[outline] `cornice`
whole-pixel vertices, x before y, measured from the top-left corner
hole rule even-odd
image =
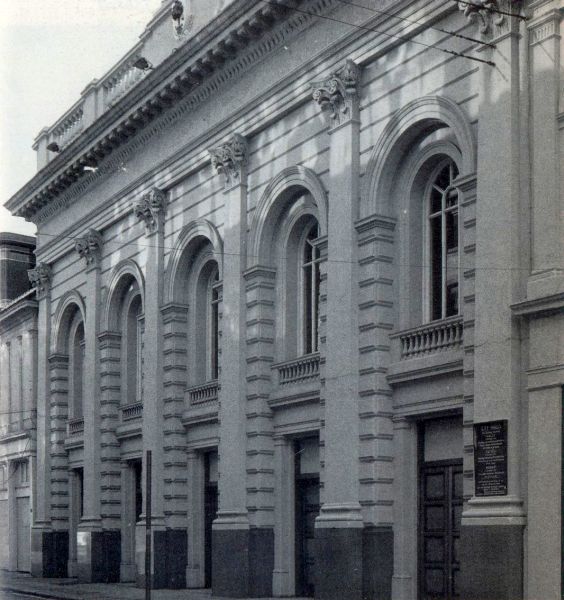
[[[238,130],[248,138],[298,107],[311,102],[311,81],[325,71],[328,76],[349,55],[361,66],[380,58],[398,43],[394,38],[362,35],[350,30],[328,47],[322,49],[305,63],[286,73],[274,83],[257,92],[256,96],[246,105],[244,115],[239,108],[213,125],[206,131],[175,150],[172,154],[114,193],[87,215],[65,230],[65,235],[70,237],[72,231],[92,226],[102,230],[116,220],[117,213],[121,216],[131,209],[132,196],[147,187],[147,181],[167,190],[212,162],[206,148],[221,141],[227,130]],[[97,183],[101,177],[117,171],[120,164],[150,140],[200,103],[192,95],[168,111],[131,140],[93,174],[76,183],[71,190],[62,194],[56,206],[52,203],[46,207],[43,220],[47,220]],[[405,0],[395,3],[389,0],[383,6],[393,5],[398,13],[413,8],[421,20],[432,22],[445,15],[457,11],[456,6],[435,1],[426,3]],[[270,48],[277,43],[283,48],[283,44],[315,23],[316,17],[298,14],[299,19],[288,20],[270,37],[263,37],[262,41]],[[388,29],[396,34],[409,37],[425,27],[407,26],[393,17],[377,15],[365,25]],[[42,242],[36,256],[52,262],[58,257],[65,242],[62,237]],[[253,68],[264,56],[253,57],[241,56],[242,70],[237,72],[237,76]],[[326,12],[338,5],[337,0],[315,0],[313,7],[324,6]],[[204,99],[205,85],[200,86],[203,101],[218,89],[214,84]],[[218,74],[217,84],[227,80],[227,76],[223,71]],[[236,68],[235,61],[230,61],[229,68]],[[122,209],[117,210],[117,202]]]
[[[274,0],[270,3],[257,3],[250,0],[236,0],[208,25],[168,58],[110,109],[101,116],[6,203],[6,207],[14,214],[29,220],[45,207],[80,180],[88,181],[96,179],[107,156],[111,155],[161,114],[168,112],[188,96],[192,99],[183,112],[206,99],[226,81],[240,75],[281,42],[272,31],[277,22],[288,21],[292,31],[302,23],[311,21],[314,17],[291,11],[289,7],[296,5],[303,0]],[[322,11],[335,0],[316,0],[309,9],[314,13]],[[84,174],[84,165],[99,165],[97,173]],[[237,57],[245,59],[236,61]]]
[[[3,330],[8,329],[11,322],[17,319],[19,323],[29,316],[33,317],[37,313],[38,303],[35,299],[30,297],[31,295],[35,295],[35,290],[30,290],[25,296],[18,299],[0,311],[0,324]]]
[[[564,312],[564,292],[554,294],[530,300],[527,300],[511,305],[511,309],[515,317],[545,317]]]

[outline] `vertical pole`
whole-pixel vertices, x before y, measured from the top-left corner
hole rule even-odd
[[[151,473],[152,467],[151,462],[152,454],[151,450],[147,450],[146,453],[146,540],[145,563],[145,600],[151,600],[151,556],[152,552],[151,543],[151,505],[152,495],[151,484],[152,478]]]

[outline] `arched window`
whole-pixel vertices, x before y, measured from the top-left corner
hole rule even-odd
[[[71,419],[81,419],[83,415],[84,379],[83,375],[85,346],[84,329],[84,324],[78,312],[70,326],[69,349],[69,376],[70,374],[69,390],[72,396],[70,400],[71,414]]]
[[[125,296],[123,306],[122,344],[123,356],[122,363],[124,367],[122,380],[124,385],[122,397],[125,404],[134,404],[143,400],[142,388],[143,358],[143,326],[141,297],[136,283],[132,283]]]
[[[212,259],[207,259],[204,252],[195,262],[197,276],[194,331],[195,337],[195,362],[194,383],[200,383],[217,380],[219,376],[219,292],[216,284],[219,280],[218,263]]]
[[[455,163],[450,158],[438,164],[431,177],[427,195],[428,207],[428,245],[430,270],[429,281],[430,298],[429,303],[430,316],[432,320],[442,319],[459,314],[459,197],[457,189],[452,185],[459,173]]]
[[[302,243],[301,256],[301,325],[303,354],[308,354],[319,351],[319,301],[320,279],[320,252],[315,242],[319,236],[319,226],[316,220],[307,230]]]
[[[213,380],[218,379],[219,375],[219,291],[216,284],[219,280],[219,272],[216,264],[215,270],[209,279],[209,288],[208,292],[209,304],[209,321],[208,330],[209,366],[210,378]]]

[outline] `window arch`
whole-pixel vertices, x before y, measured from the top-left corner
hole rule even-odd
[[[453,182],[458,175],[458,168],[452,159],[445,157],[432,172],[426,192],[427,234],[427,248],[429,269],[428,280],[428,308],[430,320],[442,319],[457,315],[459,311],[459,290],[460,264],[459,241],[459,194]]]
[[[69,401],[71,419],[81,419],[83,415],[84,381],[84,363],[85,347],[84,324],[79,312],[77,311],[72,321],[69,331],[69,340],[68,344],[69,354],[69,373],[70,379],[68,388],[71,394],[70,403]]]

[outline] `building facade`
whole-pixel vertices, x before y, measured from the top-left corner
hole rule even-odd
[[[31,529],[34,493],[37,403],[36,387],[37,315],[37,304],[35,291],[31,287],[27,273],[35,264],[34,250],[36,241],[32,237],[9,233],[0,233],[0,481],[0,569],[15,571],[30,571]]]
[[[562,2],[554,0],[475,2],[416,1],[351,3],[338,0],[163,2],[138,43],[108,74],[88,85],[77,104],[36,138],[39,172],[6,205],[38,226],[37,265],[30,275],[37,291],[37,475],[30,567],[35,576],[77,576],[81,581],[144,581],[147,455],[151,451],[152,584],[156,587],[211,587],[214,594],[232,597],[313,595],[317,598],[476,599],[558,598],[561,594],[562,392],[564,381],[564,275],[562,158],[564,111],[561,58]]]

